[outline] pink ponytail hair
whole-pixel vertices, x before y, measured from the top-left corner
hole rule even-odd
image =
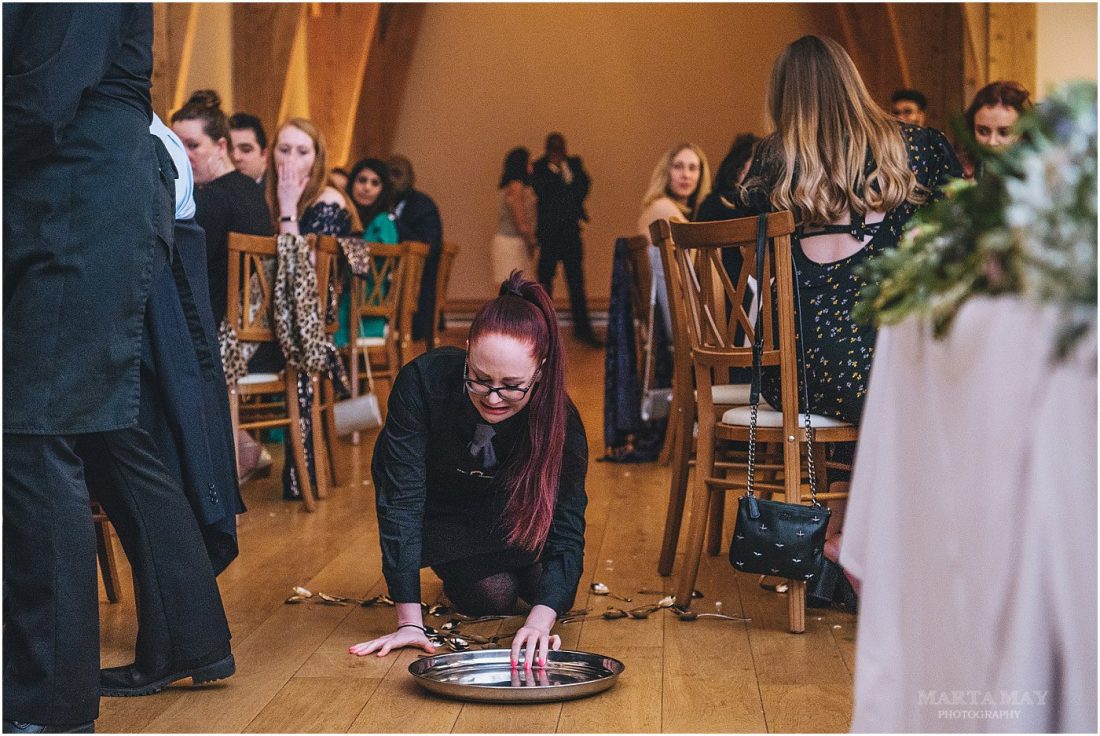
[[[534,553],[542,549],[549,532],[555,506],[564,450],[569,401],[565,389],[565,359],[560,339],[556,313],[549,295],[539,283],[524,279],[522,272],[516,270],[502,283],[498,297],[481,308],[471,324],[469,339],[471,344],[483,335],[496,334],[507,336],[530,345],[532,356],[542,362],[541,376],[528,404],[529,440],[511,466],[507,482],[509,494],[504,511],[504,526],[509,544]]]

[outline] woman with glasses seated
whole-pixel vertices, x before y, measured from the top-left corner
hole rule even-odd
[[[383,571],[398,614],[395,632],[350,647],[351,654],[384,654],[407,645],[435,652],[425,633],[421,609],[420,568],[429,566],[441,579],[447,596],[456,610],[469,615],[514,614],[520,598],[532,607],[512,643],[514,663],[525,649],[525,666],[544,664],[549,648],[558,649],[561,639],[550,633],[559,615],[571,608],[582,571],[586,503],[587,437],[578,413],[565,391],[564,358],[554,307],[544,288],[514,271],[495,299],[480,309],[471,326],[466,351],[447,346],[427,353],[401,368],[389,400],[389,414],[373,451],[372,474],[375,486]]]

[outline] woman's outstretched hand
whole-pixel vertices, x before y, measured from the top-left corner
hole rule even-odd
[[[525,650],[525,668],[541,667],[546,665],[549,649],[560,650],[561,643],[559,635],[549,634],[556,621],[556,613],[553,609],[543,605],[537,605],[532,608],[523,626],[514,635],[511,650],[511,661],[513,665],[518,664],[520,652]]]
[[[406,647],[418,647],[430,654],[435,653],[435,648],[422,630],[410,627],[404,627],[394,632],[372,640],[356,644],[349,648],[349,653],[359,656],[364,656],[376,652],[379,657],[387,655],[390,651]]]
[[[420,605],[419,603],[397,603],[398,628],[395,632],[369,641],[359,643],[349,647],[349,653],[358,656],[363,656],[376,652],[378,656],[384,656],[393,650],[409,647],[417,647],[430,654],[434,654],[436,650],[429,640],[424,629]]]

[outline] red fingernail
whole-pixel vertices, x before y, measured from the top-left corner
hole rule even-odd
[[[517,664],[517,662],[515,659],[511,659],[510,662],[512,668],[516,668]]]

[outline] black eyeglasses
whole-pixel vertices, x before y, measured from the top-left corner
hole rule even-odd
[[[538,370],[527,387],[513,386],[506,386],[495,387],[485,382],[469,378],[468,359],[464,365],[464,383],[467,391],[478,396],[487,396],[495,392],[502,401],[509,403],[520,402],[534,386],[539,376]]]

